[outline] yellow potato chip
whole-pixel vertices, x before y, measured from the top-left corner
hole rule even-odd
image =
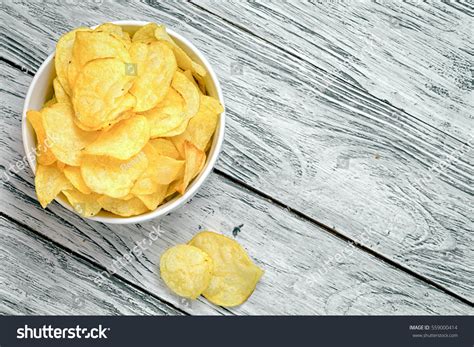
[[[136,116],[119,122],[100,134],[96,140],[85,148],[84,153],[86,154],[99,155],[107,155],[122,160],[126,160],[140,152],[141,150],[149,140],[150,134],[148,123],[146,118],[142,116]]]
[[[161,255],[160,262],[160,271],[162,279],[171,290],[180,296],[192,299],[196,299],[208,286],[211,280],[213,269],[213,262],[209,255],[198,248],[188,245],[178,245],[170,248]]]
[[[141,214],[148,211],[148,209],[145,205],[140,199],[136,198],[132,198],[128,200],[118,199],[113,198],[106,196],[101,196],[98,200],[99,203],[104,210],[109,211],[115,214],[123,217],[127,217]]]
[[[79,214],[84,217],[90,217],[94,216],[99,213],[102,208],[98,201],[100,195],[92,193],[90,194],[84,194],[77,190],[66,190],[62,192],[67,198],[69,202],[75,211]]]
[[[185,141],[184,146],[185,166],[184,175],[182,180],[176,189],[180,194],[184,194],[185,191],[189,184],[192,179],[198,175],[202,168],[205,162],[206,156],[204,152],[200,150],[190,142]]]
[[[199,64],[193,61],[185,51],[175,43],[173,39],[167,34],[166,29],[164,25],[158,25],[155,30],[155,37],[159,40],[165,41],[172,47],[178,66],[183,70],[189,70],[195,75],[203,77],[206,75],[206,70]]]
[[[150,126],[150,136],[153,138],[159,137],[176,128],[186,120],[186,117],[184,100],[181,95],[172,88],[170,88],[165,98],[152,109],[142,113],[141,114],[147,118]]]
[[[44,165],[49,165],[53,163],[56,159],[50,148],[51,143],[50,140],[47,140],[42,121],[42,113],[34,110],[27,111],[27,118],[34,130],[36,134],[37,142],[36,149],[37,163]]]
[[[173,79],[172,86],[182,96],[185,101],[185,110],[186,116],[184,120],[180,125],[173,129],[161,134],[160,137],[170,137],[178,135],[183,133],[186,129],[188,125],[189,120],[196,115],[199,109],[200,101],[200,94],[198,88],[181,72],[177,71]]]
[[[42,110],[43,122],[44,129],[47,137],[51,141],[50,148],[56,158],[66,164],[74,166],[80,166],[81,150],[95,139],[99,134],[95,132],[88,132],[81,129],[76,126],[73,120],[73,111],[71,105],[66,103],[58,103]]]
[[[130,46],[131,42],[131,38],[128,32],[124,32],[122,28],[122,27],[112,23],[105,23],[100,25],[93,31],[97,32],[107,32],[109,33],[116,38],[121,40],[125,45],[128,49]]]
[[[51,99],[44,103],[43,107],[46,108],[44,107],[48,107],[56,103],[57,103],[56,97],[53,94],[53,97]]]
[[[149,143],[154,149],[158,155],[161,155],[173,158],[174,159],[178,159],[178,160],[183,158],[178,151],[172,141],[168,138],[158,138],[154,139],[150,139]]]
[[[124,112],[133,108],[135,104],[135,98],[127,92],[130,88],[134,77],[126,74],[126,68],[124,62],[115,58],[107,58],[105,59],[97,59],[87,63],[79,74],[77,78],[72,99],[72,103],[74,107],[76,119],[76,124],[83,129],[88,130],[96,130],[104,128],[115,122],[118,117]]]
[[[87,186],[94,192],[107,195],[114,198],[120,198],[125,197],[129,193],[135,182],[146,169],[148,165],[148,161],[147,156],[142,152],[140,152],[129,159],[124,161],[106,156],[100,156],[84,155],[82,160],[81,169],[82,176]]]
[[[197,74],[193,74],[191,70],[186,70],[182,73],[199,89],[199,93],[206,94],[206,80],[204,76],[201,76]]]
[[[74,166],[68,166],[68,165],[64,167],[63,171],[66,177],[78,191],[84,194],[90,194],[91,190],[86,184],[82,177],[81,171],[80,167]]]
[[[161,137],[165,137],[164,138],[176,136],[183,133],[186,129],[188,125],[189,119],[186,118],[179,126],[161,135]]]
[[[190,120],[185,131],[181,134],[170,138],[182,156],[184,156],[184,141],[187,140],[195,145],[200,150],[205,151],[206,147],[215,131],[218,122],[219,114],[223,112],[223,108],[217,99],[205,95],[201,95],[200,107],[197,115]]]
[[[155,174],[156,172],[155,180],[160,184],[168,184],[184,175],[184,171],[185,165],[185,161],[181,160],[177,160],[172,158],[160,155],[157,155],[154,161],[155,169],[156,167]]]
[[[198,88],[200,93],[202,93],[201,89],[200,91],[200,85],[199,87],[198,83],[195,78],[194,78],[192,73],[191,70],[186,70],[181,72]]]
[[[68,80],[68,71],[69,67],[72,57],[72,53],[76,35],[77,32],[82,31],[89,31],[89,28],[81,27],[67,33],[62,36],[58,41],[56,46],[55,59],[55,68],[58,79],[67,94],[71,97],[72,93]]]
[[[149,23],[136,31],[132,38],[132,42],[136,42],[141,41],[146,43],[155,41],[157,40],[154,34],[155,31],[158,26],[154,23]]]
[[[67,165],[64,163],[58,160],[57,159],[56,164],[57,166],[60,171],[64,172],[64,170]]]
[[[167,45],[157,41],[147,44],[140,41],[133,42],[130,48],[130,52],[132,59],[136,64],[136,78],[129,92],[136,97],[136,104],[134,108],[135,112],[141,112],[149,110],[155,107],[167,94],[176,69],[176,60],[171,49]]]
[[[140,176],[135,183],[130,192],[135,195],[146,195],[151,194],[157,191],[160,185],[155,179],[156,173],[156,166],[154,161],[157,156],[157,154],[153,147],[148,142],[143,149],[143,152],[146,156],[148,160],[148,165],[146,169]]]
[[[122,69],[125,73],[125,63],[132,64],[132,60],[128,51],[127,45],[119,38],[110,32],[102,31],[80,31],[76,33],[75,41],[73,47],[71,61],[68,68],[68,81],[71,89],[74,89],[79,74],[86,64],[96,59],[109,58],[113,58],[122,61]]]
[[[121,38],[123,42],[124,42],[127,47],[127,49],[129,49],[131,45],[131,37],[129,33],[127,32],[122,32]]]
[[[263,274],[263,270],[254,264],[245,251],[236,241],[214,232],[207,231],[197,234],[189,243],[189,245],[195,246],[209,255],[213,262],[214,268],[209,286],[202,293],[208,300],[217,305],[230,307],[239,305],[246,301],[254,290],[258,282]]]
[[[151,177],[147,172],[146,176],[145,174],[137,180],[130,191],[130,194],[135,195],[133,196],[147,195],[151,194],[157,191],[160,184],[155,181],[152,175]]]
[[[69,97],[65,90],[59,81],[58,78],[55,78],[53,82],[53,84],[55,99],[56,99],[58,103],[69,103],[71,102]]]
[[[156,191],[150,194],[137,194],[136,197],[140,199],[146,206],[149,210],[155,210],[164,200],[166,196],[168,185],[159,185],[156,190]]]
[[[121,26],[108,22],[109,23],[104,23],[98,26],[93,30],[96,32],[105,32],[112,33],[119,37],[122,36],[123,30]]]
[[[160,185],[166,185],[183,176],[185,162],[182,160],[178,160],[165,156],[157,154],[153,147],[149,143],[144,148],[143,152],[145,153],[148,159],[148,167],[136,182],[131,191],[134,194],[150,194],[156,192]]]
[[[171,198],[177,191],[178,188],[181,184],[181,180],[176,180],[169,184],[165,197],[165,199]]]
[[[117,199],[128,201],[126,200],[129,200],[136,197],[134,194],[130,193],[125,196]]]
[[[71,189],[73,188],[71,184],[67,179],[63,173],[58,169],[56,165],[51,165],[47,166],[39,164],[36,169],[35,184],[36,192],[39,202],[44,209],[61,191]]]
[[[171,85],[184,99],[185,103],[185,108],[186,116],[190,119],[196,115],[199,109],[200,101],[200,95],[198,89],[183,73],[177,71],[174,75]]]

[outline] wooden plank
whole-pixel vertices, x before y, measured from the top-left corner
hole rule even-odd
[[[210,59],[222,81],[229,111],[227,138],[219,169],[335,228],[346,235],[466,297],[472,298],[472,232],[470,189],[472,180],[472,156],[466,149],[459,155],[461,143],[404,114],[340,81],[335,81],[332,93],[319,92],[316,88],[325,81],[325,73],[301,62],[295,63],[293,57],[238,30],[200,10],[187,5],[168,2],[158,9],[149,8],[142,4],[105,4],[92,10],[84,5],[69,7],[59,5],[53,8],[32,3],[8,5],[3,13],[8,59],[33,72],[37,65],[53,47],[60,32],[86,23],[83,18],[92,18],[98,22],[114,19],[137,18],[162,22],[191,38]],[[439,158],[445,158],[455,150],[459,156],[429,183],[419,181],[437,167]],[[244,75],[231,75],[230,62],[243,63]],[[27,19],[21,14],[27,11],[32,15]],[[25,85],[17,94],[24,93],[28,80]],[[9,83],[15,85],[19,83],[13,79]],[[55,18],[53,22],[43,18]]]
[[[84,220],[55,203],[46,210],[41,209],[35,197],[32,174],[28,168],[4,176],[7,168],[22,159],[23,154],[19,134],[19,124],[22,95],[31,78],[15,69],[0,63],[0,75],[16,82],[7,84],[8,92],[0,89],[2,122],[0,130],[0,177],[9,177],[0,188],[0,201],[5,213],[81,256],[114,272],[114,264],[121,262],[125,265],[115,267],[116,275],[141,287],[184,311],[194,314],[424,314],[466,314],[473,311],[470,306],[411,276],[387,264],[286,210],[271,203],[214,173],[197,196],[183,208],[161,219],[137,225],[107,225]],[[241,226],[236,238],[265,271],[265,275],[250,299],[239,307],[226,310],[213,306],[203,299],[193,302],[184,301],[170,293],[157,274],[157,264],[163,251],[173,245],[186,242],[197,232],[204,229],[217,230],[232,238],[236,226]],[[125,261],[137,244],[147,245],[143,253]],[[160,235],[154,242],[150,242],[152,231]]]
[[[83,24],[83,18],[93,18],[98,22],[113,18],[134,17],[163,22],[194,40],[215,66],[223,84],[229,114],[227,138],[219,169],[321,222],[435,281],[472,300],[474,291],[469,263],[472,258],[472,209],[473,163],[472,143],[466,145],[377,99],[343,80],[332,80],[332,76],[269,45],[188,4],[164,3],[157,10],[132,3],[126,6],[105,4],[93,11],[85,6],[65,7],[51,7],[35,4],[8,6],[3,23],[16,23],[5,28],[9,59],[17,62],[26,70],[34,71],[48,52],[52,50],[59,33]],[[243,75],[231,74],[234,65],[243,67]],[[38,14],[48,13],[56,19],[52,24]],[[21,14],[26,9],[37,17],[24,19]],[[328,78],[333,82],[326,88]],[[72,22],[67,13],[76,18]]]
[[[463,140],[467,141],[474,131],[471,63],[474,43],[472,27],[472,9],[460,5],[438,2],[377,2],[365,0],[348,4],[343,1],[296,1],[270,2],[262,1],[241,2],[204,0],[196,2],[198,6],[217,15],[282,48],[298,57],[343,79],[348,83],[363,88],[366,92],[403,110],[432,126]]]
[[[98,269],[86,261],[61,249],[20,225],[0,216],[0,292],[0,315],[21,315],[25,314],[46,315],[124,315],[174,315],[182,313],[148,294],[138,290],[119,280],[113,279],[107,285],[100,288],[94,283],[94,277]]]

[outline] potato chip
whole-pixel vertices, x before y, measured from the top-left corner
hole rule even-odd
[[[44,209],[61,191],[71,189],[73,188],[71,184],[67,179],[63,173],[58,169],[56,165],[51,165],[47,166],[39,164],[36,169],[35,184],[36,192],[39,202]]]
[[[188,79],[189,80],[197,87],[200,93],[204,93],[200,90],[200,85],[199,87],[198,83],[195,78],[194,78],[192,73],[191,70],[184,70],[186,71],[182,71],[182,72]]]
[[[229,307],[240,305],[249,297],[254,290],[258,282],[263,274],[263,270],[254,264],[245,251],[236,241],[214,232],[205,231],[197,234],[188,244],[197,247],[209,255],[213,262],[214,267],[209,286],[202,293],[208,300],[217,305]]]
[[[122,36],[123,30],[121,26],[108,22],[109,23],[105,23],[101,24],[94,29],[95,32],[105,32],[112,33],[119,37]]]
[[[58,103],[69,103],[71,102],[69,97],[65,90],[59,81],[58,78],[55,78],[53,82],[53,86],[55,95],[55,99],[56,99]]]
[[[119,198],[118,199],[127,201],[131,199],[137,197],[134,194],[130,193],[126,195],[126,196]]]
[[[185,161],[181,160],[177,160],[166,156],[159,155],[154,159],[154,164],[156,169],[155,172],[156,176],[155,177],[156,181],[160,184],[168,184],[184,175],[184,171],[185,165]]]
[[[162,279],[171,290],[180,296],[192,299],[196,299],[208,286],[211,280],[213,269],[213,262],[209,255],[198,248],[188,245],[178,245],[168,249],[163,253],[160,259],[160,271]]]
[[[90,143],[97,137],[98,133],[94,132],[87,132],[77,127],[73,120],[73,111],[71,105],[66,103],[58,103],[42,110],[43,122],[44,129],[47,137],[51,141],[50,148],[56,158],[66,164],[76,166],[80,166],[81,150]]]
[[[165,98],[152,109],[142,113],[141,114],[147,118],[150,126],[150,136],[153,138],[159,137],[176,128],[186,120],[186,117],[184,100],[181,95],[172,88],[170,88]]]
[[[168,185],[159,185],[156,189],[156,191],[150,194],[142,194],[144,195],[137,194],[136,197],[140,199],[146,206],[149,210],[154,210],[162,203],[166,196]]]
[[[180,184],[175,188],[180,194],[184,194],[185,191],[191,180],[198,175],[202,168],[205,162],[206,156],[204,152],[200,150],[190,142],[185,141],[184,145],[185,165],[184,175],[182,180]]]
[[[81,171],[80,167],[74,166],[68,166],[68,165],[64,167],[63,171],[66,177],[76,189],[80,192],[84,194],[90,194],[91,190],[86,184],[82,177]]]
[[[75,211],[79,214],[84,217],[90,217],[94,216],[99,213],[102,208],[98,201],[100,195],[92,193],[90,194],[84,194],[77,190],[66,190],[62,192],[67,198],[69,202]]]
[[[185,103],[185,108],[186,116],[190,119],[196,115],[199,109],[200,101],[200,97],[198,89],[195,86],[183,73],[177,71],[174,75],[171,85],[184,99]]]
[[[131,43],[131,39],[130,35],[126,32],[123,31],[122,27],[112,23],[105,23],[98,26],[98,27],[93,30],[96,32],[107,32],[109,33],[116,38],[120,39],[125,45],[128,49],[129,48]]]
[[[206,75],[206,70],[199,64],[193,61],[185,51],[175,43],[173,39],[167,34],[166,29],[164,25],[156,26],[155,32],[155,36],[158,40],[162,40],[166,42],[171,46],[176,57],[177,65],[183,70],[189,70],[194,74],[192,75],[197,75],[203,77]]]
[[[126,160],[140,152],[141,150],[149,140],[150,134],[148,123],[146,118],[142,116],[136,116],[117,123],[107,130],[102,132],[96,140],[85,148],[84,153],[86,154],[99,155],[107,155],[122,160]]]
[[[146,169],[148,165],[148,161],[147,156],[142,152],[139,153],[127,160],[123,161],[111,157],[105,156],[84,155],[82,160],[81,169],[82,176],[87,186],[94,192],[107,195],[114,198],[120,198],[125,197],[129,193],[135,182]]]
[[[201,95],[200,100],[200,107],[197,115],[190,120],[186,129],[183,133],[174,137],[170,138],[182,156],[184,156],[184,141],[187,140],[195,145],[200,150],[205,151],[206,147],[215,131],[218,122],[219,114],[223,112],[223,108],[220,104],[219,101],[212,97],[204,95]]]
[[[101,129],[110,125],[124,112],[133,108],[135,104],[135,98],[127,92],[130,89],[134,76],[127,75],[125,65],[121,60],[114,58],[108,58],[104,59],[97,59],[87,63],[77,78],[72,99],[72,103],[74,107],[77,125],[83,129],[88,130],[96,130]]]
[[[125,73],[125,63],[131,64],[132,60],[128,51],[127,45],[119,38],[109,32],[103,31],[78,31],[75,40],[73,47],[71,61],[68,68],[68,81],[72,90],[75,87],[79,74],[87,63],[97,59],[110,58],[116,59],[122,62],[121,68]]]
[[[50,140],[47,140],[46,135],[42,122],[42,113],[34,110],[27,111],[27,118],[34,130],[36,134],[37,142],[36,150],[37,160],[38,163],[44,165],[49,165],[55,162],[56,158],[49,147],[51,145]]]
[[[168,187],[165,197],[165,199],[171,198],[173,194],[177,193],[177,189],[181,184],[181,180],[176,180],[169,184]]]
[[[132,194],[137,195],[146,195],[151,194],[157,191],[160,185],[155,179],[156,174],[155,169],[154,161],[157,155],[157,154],[153,147],[148,142],[143,149],[143,152],[146,156],[148,160],[148,165],[146,169],[140,176],[135,183],[130,192]]]
[[[64,163],[58,160],[57,159],[56,164],[57,168],[61,171],[64,172],[64,170],[67,165]]]
[[[148,159],[148,167],[139,178],[136,182],[131,191],[134,194],[150,194],[156,192],[160,185],[166,185],[183,176],[185,162],[181,160],[177,160],[169,157],[157,154],[153,147],[149,143],[144,147],[143,151],[146,155]]]
[[[149,110],[155,107],[158,103],[164,99],[167,94],[177,66],[173,52],[167,45],[157,41],[147,44],[139,41],[133,42],[130,48],[130,52],[132,59],[136,64],[136,78],[129,92],[136,97],[136,104],[134,108],[135,112],[141,112]]]
[[[113,198],[106,196],[102,196],[97,200],[104,210],[111,212],[115,214],[123,217],[127,217],[141,214],[148,211],[148,209],[140,199],[136,198],[132,198],[128,200],[118,199]]]
[[[48,107],[56,103],[57,103],[56,97],[53,94],[53,97],[51,99],[44,103],[46,104],[43,105],[44,109],[46,107]]]
[[[77,32],[84,31],[89,31],[89,28],[81,27],[67,33],[62,36],[58,41],[56,47],[55,58],[54,58],[56,74],[59,81],[68,95],[71,96],[72,92],[68,80],[68,71],[69,67],[72,57],[72,53],[76,35]]]
[[[147,43],[152,42],[157,40],[157,39],[154,34],[155,31],[158,26],[157,24],[153,23],[149,23],[136,31],[132,38],[132,42],[139,42],[139,41]]]
[[[182,73],[177,71],[173,79],[172,86],[182,96],[185,101],[185,110],[186,116],[179,126],[167,132],[160,135],[162,137],[170,137],[178,135],[183,133],[186,129],[188,125],[189,120],[196,115],[199,109],[200,101],[200,94],[198,90],[194,84]]]
[[[178,151],[172,141],[168,138],[158,138],[154,139],[150,139],[149,143],[154,149],[158,155],[161,155],[173,158],[174,159],[178,159],[178,160],[183,158]]]
[[[201,76],[197,74],[193,74],[191,70],[184,70],[183,73],[198,89],[201,94],[206,94],[206,82],[205,77]]]

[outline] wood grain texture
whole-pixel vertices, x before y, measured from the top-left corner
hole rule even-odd
[[[138,3],[106,4],[99,7],[57,5],[53,8],[42,4],[7,4],[2,14],[2,30],[9,34],[1,40],[2,56],[26,70],[34,71],[53,48],[59,34],[79,25],[129,18],[162,22],[193,40],[210,59],[223,84],[229,116],[226,145],[219,169],[330,226],[468,298],[472,298],[472,200],[472,157],[469,146],[448,168],[420,187],[419,179],[430,172],[440,159],[461,148],[462,143],[366,93],[363,89],[337,79],[327,88],[327,80],[334,76],[274,47],[193,6],[167,2],[162,6],[153,2],[154,9]],[[102,254],[109,244],[100,237],[92,237],[80,229],[62,236],[75,245],[84,238],[91,243],[92,252],[102,264],[110,257]],[[4,73],[6,96],[21,104],[29,79],[25,77],[24,86],[16,86],[18,75],[10,78]],[[28,211],[34,202],[30,178],[24,176],[24,210],[17,211],[18,217],[31,220]],[[12,140],[19,135],[18,119],[5,119],[13,124],[6,138]],[[232,74],[232,63],[243,66],[243,75]],[[189,312],[215,312],[213,308],[199,306]],[[48,228],[41,220],[44,213],[38,210],[34,221]],[[12,106],[5,105],[6,111],[20,112]],[[199,216],[209,210],[204,208],[193,217]],[[121,245],[123,241],[117,240],[112,245]],[[90,252],[77,247],[78,252]]]
[[[377,2],[366,0],[353,2],[345,1],[250,1],[221,1],[206,0],[196,1],[197,5],[214,13],[308,62],[331,73],[331,79],[337,76],[348,83],[362,88],[368,93],[451,135],[462,140],[468,140],[474,131],[472,75],[470,69],[472,64],[474,43],[472,21],[473,9],[467,4],[416,1],[404,2],[385,1]]]
[[[182,313],[163,302],[116,279],[109,282],[107,286],[97,287],[93,281],[97,269],[89,263],[61,249],[32,232],[0,215],[0,314],[17,315],[29,314],[42,315],[173,315]]]
[[[92,262],[107,268],[112,272],[117,261],[125,262],[124,266],[116,266],[115,277],[132,282],[184,311],[193,314],[469,314],[473,312],[471,307],[427,284],[387,264],[312,224],[217,175],[213,174],[198,195],[183,208],[161,219],[137,225],[117,225],[111,226],[84,220],[55,203],[44,211],[36,201],[32,174],[28,168],[9,175],[0,190],[0,203],[8,215]],[[182,300],[170,293],[157,274],[158,257],[170,246],[188,241],[197,232],[204,229],[217,230],[230,237],[236,226],[241,226],[236,238],[260,267],[265,270],[265,275],[248,301],[239,307],[226,310],[212,305],[203,299],[193,302]],[[16,81],[15,87],[0,91],[2,122],[0,137],[0,172],[3,176],[10,163],[15,163],[22,158],[22,146],[17,137],[22,95],[32,77],[4,64],[0,64],[1,75]],[[136,245],[145,242],[146,248],[141,255],[132,255],[129,261],[124,261]],[[160,230],[160,235],[154,242],[150,242],[150,232]],[[107,279],[103,285],[108,286]]]

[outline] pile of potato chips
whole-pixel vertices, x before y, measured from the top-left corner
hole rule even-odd
[[[196,299],[201,294],[214,304],[228,307],[240,305],[247,300],[254,290],[263,273],[261,269],[253,263],[245,251],[236,241],[214,232],[205,231],[198,234],[187,244],[178,245],[168,249],[161,257],[160,262],[161,277],[171,290],[180,296],[192,299]]]
[[[54,95],[40,111],[28,110],[27,117],[37,135],[37,166],[35,182],[38,199],[44,208],[59,194],[63,193],[77,212],[86,217],[97,215],[102,209],[123,217],[141,214],[154,209],[177,194],[183,194],[191,181],[201,171],[223,108],[217,99],[206,94],[205,82],[206,70],[190,58],[168,35],[164,26],[151,23],[140,28],[132,37],[119,26],[106,22],[95,29],[78,28],[62,36],[56,45],[55,66],[57,76],[53,81]]]

